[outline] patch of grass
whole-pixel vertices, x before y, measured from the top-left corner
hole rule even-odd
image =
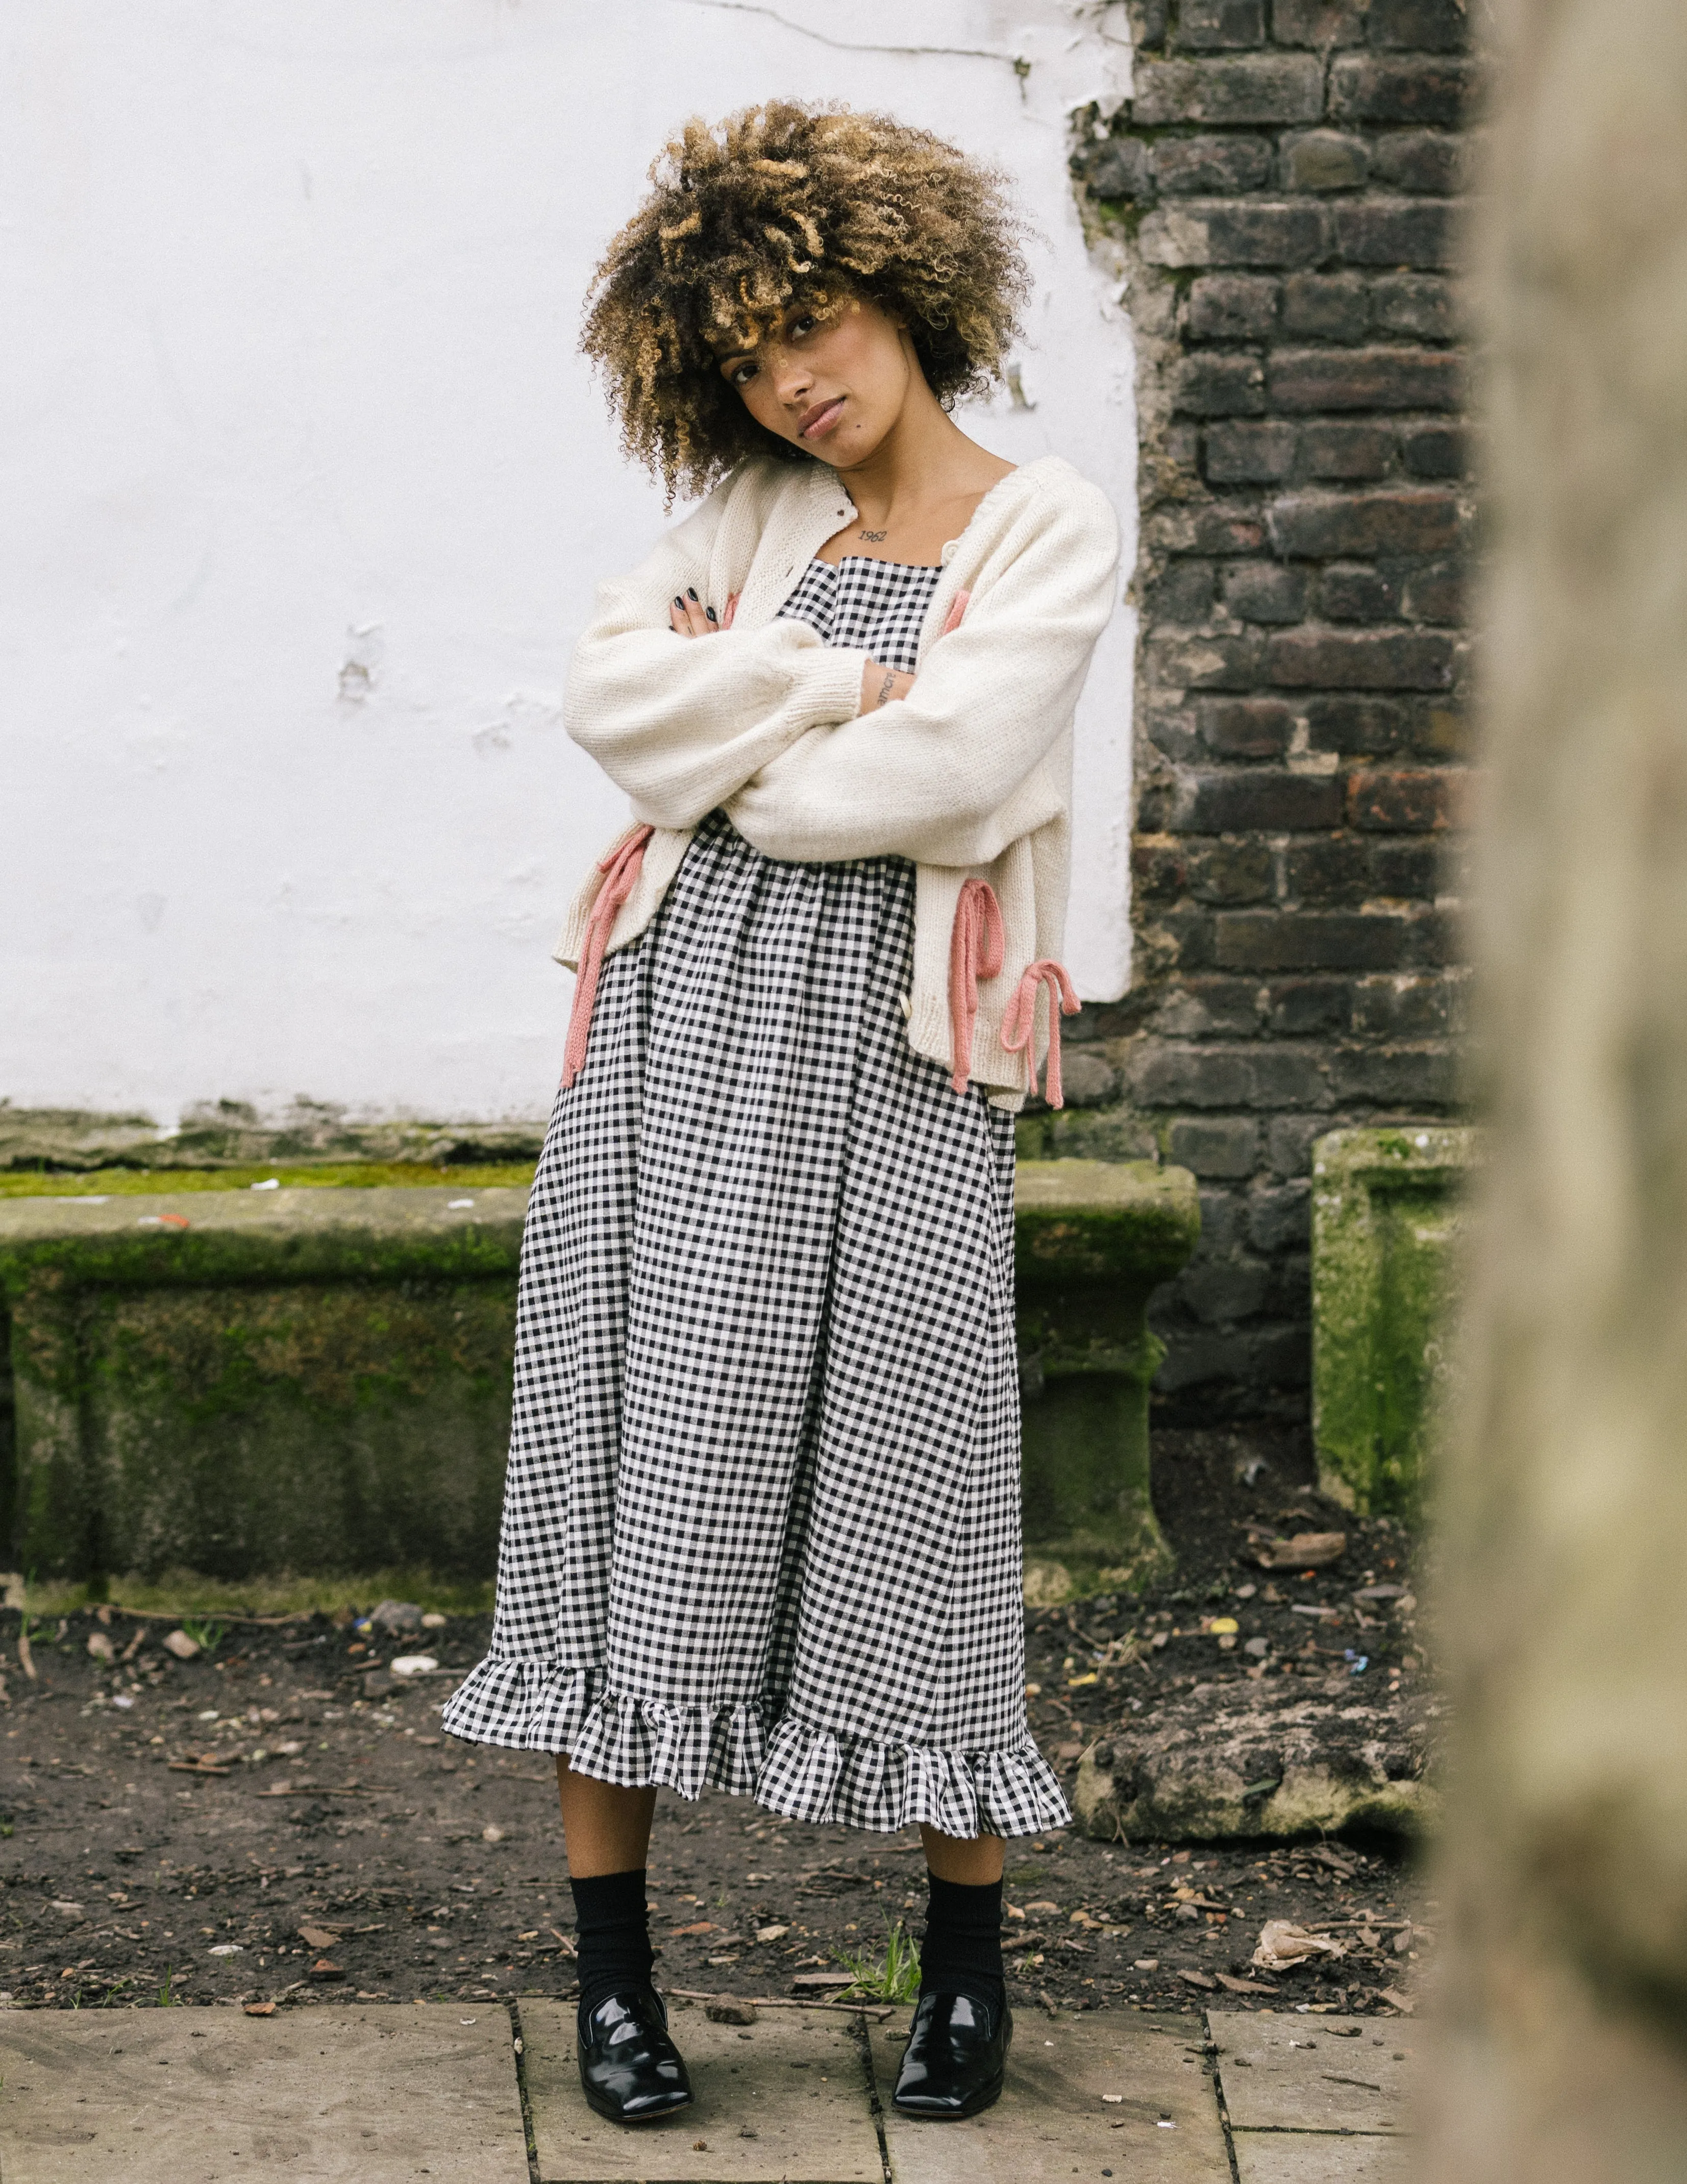
[[[25,1605],[34,1618],[64,1616],[98,1603],[136,1613],[225,1620],[320,1612],[332,1615],[344,1609],[366,1610],[384,1598],[413,1602],[429,1610],[461,1615],[489,1613],[494,1599],[492,1581],[439,1577],[425,1569],[409,1568],[325,1576],[298,1575],[231,1580],[210,1578],[190,1570],[168,1571],[152,1580],[112,1574],[96,1588],[80,1584],[28,1584],[21,1603],[14,1593],[10,1605]]]
[[[253,1184],[276,1179],[285,1188],[454,1187],[471,1194],[475,1189],[530,1186],[535,1169],[533,1162],[436,1166],[417,1162],[281,1162],[214,1169],[175,1168],[96,1170],[80,1173],[0,1173],[0,1199],[26,1197],[91,1197],[249,1190]]]
[[[882,1953],[839,1953],[836,1959],[841,1969],[851,1974],[851,1985],[843,1994],[893,2003],[911,2002],[918,1993],[921,1967],[917,1945],[898,1921],[888,1929]]]
[[[184,1618],[181,1626],[184,1635],[198,1646],[202,1653],[208,1656],[214,1652],[225,1633],[225,1625],[220,1622]]]

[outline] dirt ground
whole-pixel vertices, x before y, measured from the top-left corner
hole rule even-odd
[[[551,1767],[543,1756],[465,1747],[439,1734],[443,1696],[484,1650],[490,1618],[462,1617],[399,1639],[359,1636],[349,1616],[226,1624],[207,1653],[184,1663],[162,1648],[172,1622],[112,1609],[85,1612],[31,1633],[33,1680],[20,1667],[19,1615],[0,1618],[5,1689],[0,1736],[0,2002],[39,2006],[441,1999],[565,1994],[572,1985],[571,1903]],[[1180,1563],[1176,1579],[1150,1593],[1027,1612],[1027,1681],[1033,1730],[1069,1784],[1081,1750],[1114,1724],[1150,1717],[1158,1697],[1251,1670],[1270,1675],[1355,1674],[1408,1688],[1424,1675],[1410,1595],[1355,1602],[1361,1586],[1409,1583],[1410,1538],[1395,1524],[1355,1520],[1316,1496],[1304,1450],[1294,1441],[1187,1432],[1156,1440],[1155,1499]],[[1015,2005],[1313,2008],[1389,2011],[1409,1992],[1433,1946],[1434,1913],[1402,1847],[1385,1841],[1102,1845],[1073,1828],[1009,1845],[1006,1936]],[[784,1821],[718,1794],[691,1805],[660,1793],[649,1870],[659,1981],[678,1990],[789,1995],[793,1976],[882,1954],[890,1926],[920,1923],[923,1866],[917,1836],[877,1836]],[[1341,1563],[1311,1577],[1266,1575],[1250,1559],[1250,1529],[1347,1532]],[[1249,1963],[1263,1921],[1281,1917],[1333,1936],[1345,1953],[1276,1977]],[[439,1674],[399,1682],[385,1663],[426,1651]],[[1230,1650],[1200,1625],[1217,1614],[1240,1624]],[[1335,1618],[1297,1615],[1295,1605],[1335,1607]]]

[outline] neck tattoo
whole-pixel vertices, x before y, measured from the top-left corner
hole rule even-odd
[[[863,529],[857,535],[862,540],[875,543],[882,543],[888,537],[888,529],[881,530],[871,530]]]

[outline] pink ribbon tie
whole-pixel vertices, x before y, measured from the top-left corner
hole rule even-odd
[[[598,864],[605,876],[589,914],[565,1042],[561,1087],[571,1089],[584,1062],[603,957],[619,910],[629,897],[640,873],[645,844],[654,830],[651,824],[640,825]]]
[[[1055,959],[1039,959],[1027,968],[1005,1014],[1000,1037],[1003,1046],[1012,1052],[1025,1049],[1029,1092],[1034,1096],[1038,1089],[1033,1040],[1038,993],[1044,981],[1050,985],[1049,1039],[1045,1070],[1046,1099],[1050,1108],[1063,1106],[1059,1016],[1077,1014],[1081,1006],[1066,968]]]
[[[961,885],[952,927],[949,979],[953,1089],[959,1095],[968,1090],[976,1022],[979,1008],[978,977],[994,978],[1001,971],[1004,957],[1004,929],[999,902],[988,882],[971,876]]]

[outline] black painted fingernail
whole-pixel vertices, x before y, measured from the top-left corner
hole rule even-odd
[[[705,610],[707,619],[713,623],[717,620],[716,611],[710,605]]]
[[[687,596],[694,603],[698,603],[698,595],[694,588],[688,588]]]
[[[679,595],[675,595],[673,603],[675,607],[683,612],[684,609],[684,599]]]

